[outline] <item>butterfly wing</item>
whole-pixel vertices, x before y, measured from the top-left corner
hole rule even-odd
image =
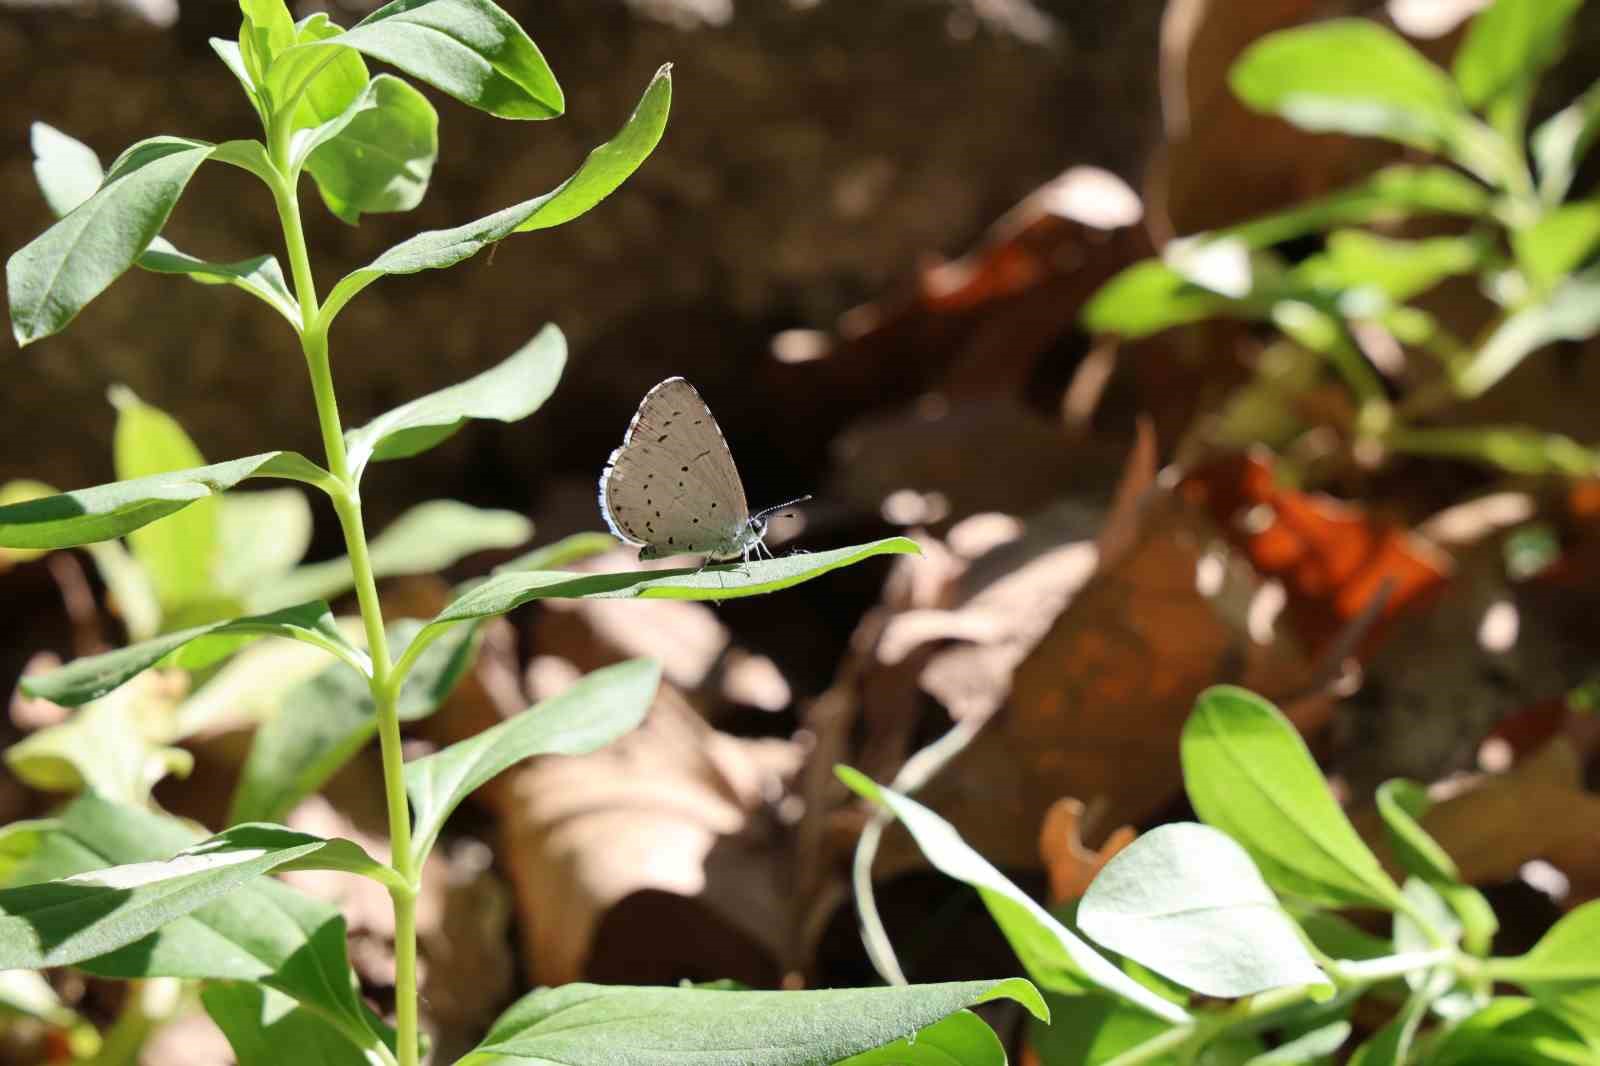
[[[645,547],[644,557],[680,554],[727,555],[739,552],[750,519],[745,494],[725,438],[702,397],[683,377],[672,377],[648,391],[628,428],[623,445],[613,452],[602,475],[599,490],[602,512],[612,532],[622,539]]]

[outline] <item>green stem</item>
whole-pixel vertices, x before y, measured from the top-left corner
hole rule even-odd
[[[301,338],[329,469],[334,481],[330,495],[343,532],[371,660],[369,683],[378,722],[390,832],[391,864],[405,885],[390,889],[396,922],[396,1015],[398,1066],[418,1066],[415,901],[418,879],[412,856],[410,815],[404,784],[404,766],[397,706],[401,676],[394,672],[362,517],[359,487],[351,475],[331,371],[326,324],[321,321],[295,184],[298,175],[290,172],[273,186],[302,317]],[[287,137],[278,135],[281,127],[274,126],[272,152],[280,171],[287,169]]]

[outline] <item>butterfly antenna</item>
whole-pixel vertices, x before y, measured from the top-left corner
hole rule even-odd
[[[814,497],[808,494],[763,510],[750,517],[752,521],[758,521],[773,515],[789,507],[808,501]],[[789,515],[782,515],[782,517],[792,517]]]

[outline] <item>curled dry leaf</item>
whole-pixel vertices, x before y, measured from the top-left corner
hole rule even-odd
[[[1113,830],[1099,848],[1087,847],[1083,837],[1088,811],[1083,802],[1065,796],[1051,805],[1046,812],[1039,834],[1039,852],[1050,880],[1050,902],[1056,905],[1081,898],[1096,875],[1116,854],[1133,842],[1137,834],[1131,826],[1123,825]]]
[[[664,684],[643,726],[588,757],[541,757],[507,774],[500,802],[500,851],[515,889],[527,973],[534,983],[561,984],[601,971],[630,973],[633,980],[672,979],[697,972],[720,940],[758,946],[764,960],[763,973],[724,973],[725,977],[771,979],[788,960],[788,904],[791,888],[785,839],[775,810],[801,762],[801,747],[789,741],[740,739],[712,730],[672,687]],[[652,923],[645,936],[606,936],[606,958],[595,957],[597,936],[622,901],[647,893],[673,917]],[[749,961],[749,952],[720,952]]]

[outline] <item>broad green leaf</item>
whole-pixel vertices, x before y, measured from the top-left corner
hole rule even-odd
[[[358,479],[368,462],[405,458],[422,453],[449,438],[469,420],[494,420],[509,424],[527,417],[539,409],[555,389],[566,363],[567,347],[563,333],[553,325],[546,325],[536,336],[500,364],[461,383],[409,402],[348,433],[346,441],[352,475]]]
[[[1500,324],[1481,345],[1473,359],[1457,378],[1456,389],[1461,396],[1468,398],[1480,395],[1498,382],[1532,352],[1557,341],[1583,341],[1600,331],[1600,268],[1592,268],[1569,277],[1555,288],[1544,301],[1517,312]]]
[[[1589,200],[1565,205],[1549,211],[1530,227],[1512,232],[1512,243],[1518,262],[1528,275],[1528,279],[1538,291],[1546,291],[1554,287],[1587,259],[1600,243],[1600,201]]]
[[[336,126],[330,135],[317,139],[305,163],[330,211],[344,222],[356,225],[363,213],[402,212],[416,207],[426,192],[438,152],[438,114],[422,94],[407,83],[387,74],[373,79],[350,106],[317,132]]]
[[[1458,171],[1446,167],[1397,164],[1378,170],[1367,179],[1325,196],[1280,212],[1219,230],[1220,234],[1238,237],[1254,248],[1262,248],[1334,226],[1400,222],[1415,215],[1445,214],[1474,218],[1487,214],[1492,206],[1489,190]]]
[[[618,548],[619,541],[607,533],[590,532],[571,535],[553,543],[532,550],[495,568],[493,574],[517,571],[552,570]]]
[[[90,302],[149,250],[196,169],[210,157],[258,171],[261,147],[254,142],[230,142],[220,145],[163,135],[139,142],[122,154],[92,194],[69,211],[58,222],[10,257],[6,265],[13,334],[22,346],[61,331]],[[87,184],[94,153],[46,127],[35,128],[35,149],[44,160],[35,170],[53,207],[73,202]],[[285,310],[271,284],[274,271],[259,263],[248,271],[244,264],[219,266],[188,259],[167,245],[157,250],[170,255],[151,269],[190,274],[202,280],[230,281]]]
[[[1600,940],[1600,901],[1591,901],[1568,913],[1549,930],[1528,953],[1518,958],[1498,961],[1493,972],[1496,978],[1520,985],[1542,1006],[1574,1025],[1592,1041],[1600,1039],[1600,952],[1595,949]]]
[[[1364,312],[1369,317],[1390,304],[1403,304],[1449,277],[1472,272],[1480,265],[1486,250],[1480,241],[1463,237],[1443,237],[1420,239],[1392,239],[1361,230],[1341,230],[1330,234],[1324,251],[1305,260],[1291,272],[1291,278],[1312,288],[1346,294],[1341,306],[1347,314]]]
[[[890,987],[773,992],[573,984],[536,991],[518,1001],[500,1017],[482,1043],[456,1066],[549,1066],[656,1066],[667,1060],[678,1066],[812,1066],[836,1061],[901,1039],[969,1006],[1002,998],[1016,1000],[1037,1017],[1047,1017],[1044,1001],[1027,981],[1014,979]]]
[[[1497,0],[1473,18],[1464,40],[1456,52],[1453,65],[1454,76],[1468,104],[1478,109],[1515,90],[1527,88],[1556,58],[1563,45],[1567,27],[1583,0]]]
[[[185,778],[193,767],[193,757],[188,751],[162,743],[162,737],[152,736],[141,704],[152,700],[148,687],[126,686],[81,708],[65,721],[32,734],[5,750],[5,763],[20,781],[43,791],[76,793],[88,790],[115,801],[135,805],[147,804],[153,785],[170,774]],[[167,707],[155,707],[151,713],[161,716]]]
[[[33,167],[36,181],[51,210],[58,218],[64,216],[89,199],[99,188],[104,178],[104,170],[98,155],[88,146],[42,122],[34,122],[30,128],[30,142],[34,157]]]
[[[904,537],[893,537],[853,547],[791,555],[773,559],[692,569],[630,571],[606,574],[579,574],[568,571],[511,571],[498,573],[468,589],[431,621],[430,628],[501,615],[533,600],[559,598],[654,598],[704,600],[735,598],[773,592],[819,577],[823,574],[883,554],[917,554],[917,543]]]
[[[338,655],[348,663],[361,661],[361,655],[344,639],[325,603],[313,602],[271,613],[209,624],[169,634],[100,655],[78,659],[51,673],[24,678],[20,686],[28,695],[75,707],[104,696],[179,648],[195,642],[231,642],[234,635],[288,637],[301,640]]]
[[[288,573],[303,557],[311,542],[313,520],[310,506],[303,492],[295,487],[264,491],[227,493],[219,499],[219,547],[214,574],[216,589],[224,595],[240,597]]]
[[[555,190],[454,229],[425,232],[400,243],[335,284],[323,312],[326,320],[369,284],[386,275],[413,273],[452,266],[515,232],[526,232],[559,225],[581,216],[615,190],[651,153],[664,131],[671,102],[670,67],[663,67],[655,76],[626,125],[612,140],[592,151],[578,170]]]
[[[0,484],[0,507],[3,507],[56,495],[56,490],[48,484],[30,479],[17,479]],[[48,550],[34,549],[18,549],[0,548],[0,572],[13,565],[31,561],[48,554]]]
[[[211,595],[219,550],[220,499],[209,495],[173,514],[129,533],[128,542],[135,557],[150,576],[160,604],[166,612]],[[116,474],[122,482],[204,466],[205,460],[185,430],[169,414],[140,400],[129,388],[116,386],[109,395],[118,412],[113,447]]]
[[[1244,1066],[1302,1066],[1307,1063],[1331,1062],[1331,1056],[1343,1045],[1353,1031],[1351,1024],[1343,1019],[1312,1030],[1282,1044],[1271,1051],[1250,1058]]]
[[[82,963],[82,968],[100,976],[124,979],[151,977],[261,981],[310,1005],[363,1047],[376,1041],[369,1016],[357,995],[346,954],[346,930],[343,918],[332,905],[308,897],[275,880],[263,878],[243,884],[226,895],[162,926],[157,932],[116,951]],[[32,837],[33,849],[15,878],[21,882],[53,880],[105,867],[164,858],[197,843],[198,834],[171,817],[106,801],[92,794],[81,797],[63,811],[49,829]]]
[[[328,483],[328,473],[296,452],[275,451],[216,464],[83,489],[0,508],[0,548],[64,548],[120,537],[201,500],[222,492],[251,477],[275,477],[320,486]]]
[[[308,82],[301,87],[290,124],[293,130],[317,127],[334,120],[347,111],[369,86],[370,77],[361,55],[352,48],[337,47],[320,56]],[[295,25],[294,44],[321,42],[342,34],[344,29],[331,21],[324,12],[314,12]]]
[[[520,546],[530,537],[534,528],[529,520],[516,512],[482,509],[452,500],[436,500],[422,503],[402,514],[369,543],[369,558],[376,578],[432,573],[442,570],[479,551]],[[342,557],[302,566],[257,589],[247,598],[252,610],[260,611],[310,599],[332,599],[353,587],[353,574],[347,557]]]
[[[655,696],[660,677],[660,664],[640,659],[597,670],[563,692],[483,732],[405,766],[405,784],[414,814],[412,845],[414,865],[421,867],[450,814],[475,790],[519,761],[540,754],[580,755],[599,750],[642,722]]]
[[[1126,268],[1101,287],[1088,302],[1083,313],[1084,324],[1090,331],[1115,333],[1129,339],[1137,339],[1174,327],[1229,313],[1235,304],[1194,284],[1160,259],[1148,259]]]
[[[329,870],[350,873],[369,878],[391,889],[404,890],[405,882],[394,869],[375,859],[358,844],[344,838],[326,838],[271,823],[254,822],[233,825],[225,831],[193,845],[181,852],[180,856],[209,856],[255,852],[297,851],[299,857],[278,867],[279,871],[308,870]]]
[[[1377,789],[1376,800],[1391,852],[1404,869],[1427,882],[1447,903],[1463,930],[1463,940],[1468,949],[1479,955],[1486,953],[1498,926],[1498,920],[1491,906],[1476,889],[1460,883],[1459,869],[1452,858],[1418,823],[1431,805],[1424,787],[1409,780],[1395,779],[1386,782]]]
[[[1045,998],[1050,1011],[1049,1024],[1030,1019],[1028,1027],[1030,1046],[1036,1051],[1043,1066],[1100,1066],[1137,1046],[1162,1035],[1172,1028],[1171,1024],[1112,996],[1099,994],[1059,994],[1046,989]],[[1149,1060],[1153,1066],[1177,1066],[1177,1056],[1168,1055]]]
[[[1429,150],[1444,148],[1456,139],[1461,125],[1470,119],[1450,78],[1397,34],[1367,19],[1335,19],[1269,34],[1249,47],[1230,71],[1230,85],[1250,108],[1279,115],[1303,129],[1383,137]]]
[[[1557,1016],[1540,1008],[1531,998],[1497,997],[1476,1013],[1449,1029],[1433,1048],[1427,1060],[1428,1066],[1478,1066],[1487,1062],[1507,1066],[1552,1066],[1556,1064],[1593,1066],[1597,1051],[1587,1045],[1581,1035]]]
[[[1558,204],[1565,198],[1570,188],[1578,166],[1600,132],[1600,82],[1596,82],[1576,100],[1541,124],[1531,137],[1531,150],[1539,172],[1539,193],[1546,204]]]
[[[295,1066],[373,1066],[373,1060],[319,1015],[290,998],[263,985],[243,982],[207,982],[200,995],[206,1012],[226,1036],[238,1066],[281,1066],[287,1049],[292,1049]]]
[[[1080,992],[1088,984],[1113,993],[1164,1021],[1180,1025],[1190,1020],[1188,1013],[1131,978],[1078,937],[965,843],[950,825],[923,805],[877,784],[849,767],[837,766],[834,772],[857,794],[889,809],[906,827],[932,865],[941,872],[975,888],[1031,977],[1046,990]]]
[[[283,694],[274,715],[257,730],[230,806],[229,824],[282,819],[302,799],[314,793],[376,733],[378,722],[367,680],[337,662]],[[404,682],[397,708],[402,721],[413,721],[429,715],[439,707],[472,663],[477,649],[475,627],[463,627],[425,650]],[[405,620],[389,627],[389,642],[397,652],[413,639],[419,624]]]
[[[1186,788],[1193,807],[1205,822],[1227,833],[1247,849],[1269,883],[1277,892],[1333,906],[1368,905],[1388,909],[1403,905],[1399,892],[1343,813],[1295,728],[1266,700],[1235,686],[1214,686],[1201,693],[1182,734],[1181,753]]]
[[[14,968],[38,969],[84,962],[133,943],[248,882],[315,850],[315,844],[278,851],[246,851],[178,857],[168,860],[116,866],[53,881],[0,890],[0,970]]]
[[[893,1043],[840,1060],[839,1066],[1006,1066],[1007,1060],[1004,1047],[992,1029],[978,1016],[967,1010],[962,1010]]]
[[[1082,898],[1077,914],[1078,926],[1095,941],[1194,991],[1218,998],[1235,998],[1278,987],[1328,983],[1244,849],[1219,830],[1192,823],[1162,825],[1140,836],[1102,869]]]
[[[255,84],[261,85],[276,55],[295,44],[295,29],[292,17],[284,0],[240,0],[239,6],[243,17],[238,43],[245,69]]]

